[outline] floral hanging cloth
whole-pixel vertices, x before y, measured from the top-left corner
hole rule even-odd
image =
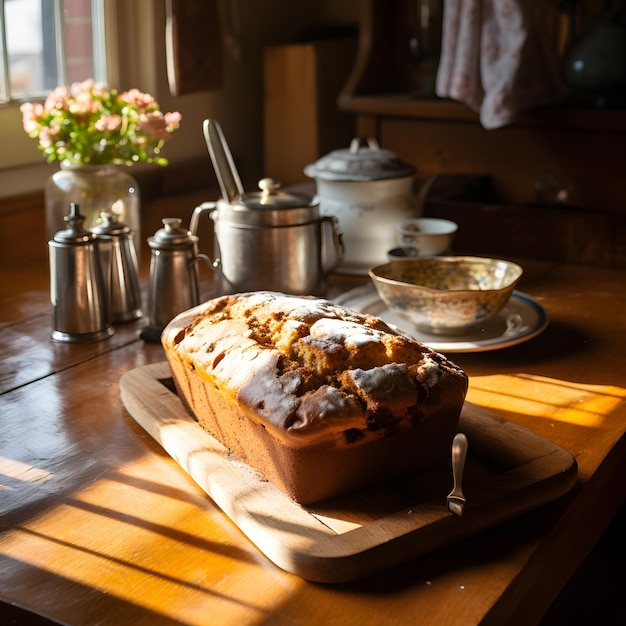
[[[437,73],[436,92],[439,97],[454,99],[464,103],[479,113],[481,125],[489,130],[510,124],[518,113],[536,107],[555,103],[563,99],[568,91],[559,77],[556,20],[558,14],[553,3],[542,0],[445,0],[444,9],[441,59]]]

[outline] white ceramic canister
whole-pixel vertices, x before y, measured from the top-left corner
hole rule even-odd
[[[388,250],[395,246],[396,236],[394,226],[399,221],[416,217],[418,209],[414,189],[415,168],[401,160],[395,153],[380,148],[376,140],[371,138],[365,142],[355,137],[348,149],[336,150],[304,168],[304,174],[315,179],[321,214],[334,216],[338,219],[345,247],[343,260],[337,271],[352,274],[365,274],[369,267],[386,262]]]

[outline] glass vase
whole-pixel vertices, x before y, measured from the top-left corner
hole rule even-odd
[[[134,244],[139,258],[141,245],[140,228],[140,194],[137,182],[128,172],[125,165],[72,165],[62,162],[61,169],[50,177],[45,186],[46,220],[46,232],[48,239],[52,239],[55,233],[68,227],[63,218],[70,213],[70,203],[79,204],[80,212],[85,218],[83,226],[89,230],[102,223],[101,213],[108,212],[118,215],[118,220],[128,226],[134,232]]]

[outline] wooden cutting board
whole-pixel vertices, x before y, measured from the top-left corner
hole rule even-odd
[[[467,503],[461,517],[447,511],[446,497],[452,486],[451,470],[442,469],[303,507],[297,504],[232,455],[200,426],[184,408],[175,392],[168,363],[163,362],[138,368],[125,373],[120,382],[122,402],[130,414],[180,465],[263,553],[278,566],[305,579],[318,582],[344,582],[367,576],[460,540],[555,499],[569,491],[575,484],[577,473],[576,460],[570,453],[529,430],[468,403],[463,408],[458,431],[465,433],[469,442],[463,485]]]

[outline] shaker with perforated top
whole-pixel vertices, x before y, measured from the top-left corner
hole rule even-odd
[[[100,245],[100,253],[103,269],[108,269],[105,278],[105,286],[107,290],[111,308],[111,318],[113,323],[121,323],[131,321],[141,317],[141,295],[138,274],[138,264],[135,246],[133,241],[134,235],[129,226],[119,221],[118,215],[110,212],[104,212],[100,215],[103,222],[90,230],[97,235],[100,242],[105,245]]]
[[[114,333],[111,323],[110,307],[104,280],[104,275],[97,236],[83,228],[84,217],[80,214],[78,204],[70,203],[70,213],[64,219],[68,226],[66,230],[58,231],[49,243],[50,279],[50,295],[52,307],[52,328],[51,337],[54,341],[65,342],[89,342],[103,340]]]

